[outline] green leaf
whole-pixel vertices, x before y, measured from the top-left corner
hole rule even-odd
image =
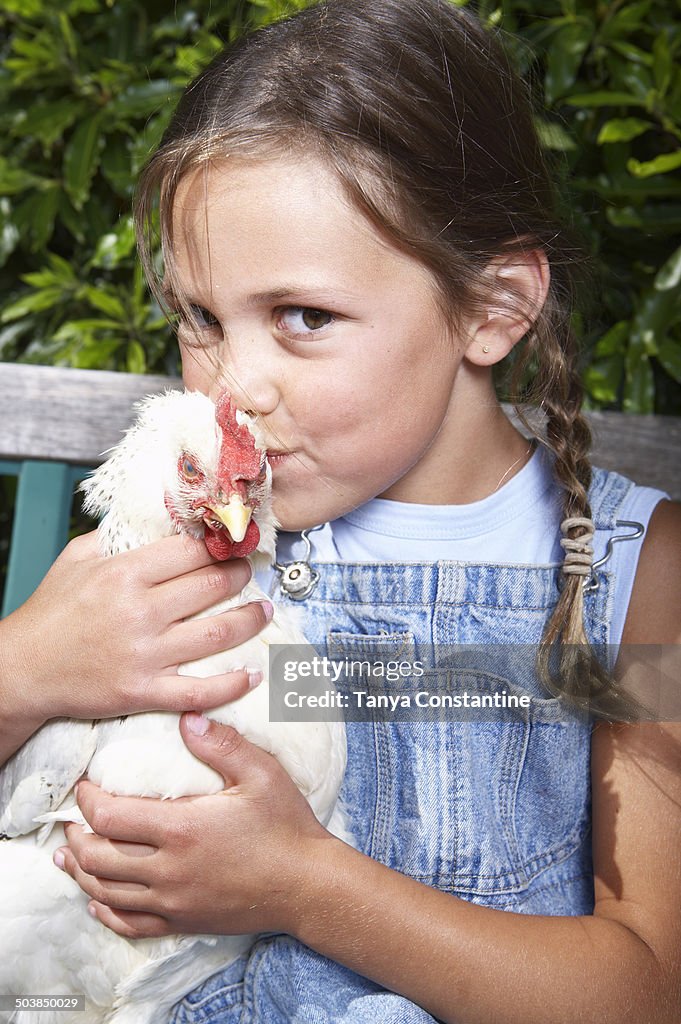
[[[39,252],[45,249],[53,234],[55,221],[60,201],[60,190],[56,185],[41,192],[32,193],[17,209],[16,214],[17,225],[20,225],[21,234],[32,252]]]
[[[14,195],[45,183],[45,179],[22,169],[11,166],[10,162],[5,158],[0,155],[0,195]]]
[[[172,107],[168,105],[168,108],[149,120],[142,131],[138,133],[132,141],[131,152],[131,160],[132,174],[136,176],[157,147],[172,115]]]
[[[166,79],[162,79],[129,86],[123,93],[112,101],[108,111],[117,119],[126,121],[132,118],[145,117],[157,112],[169,103],[174,103],[180,93],[180,87]]]
[[[656,174],[663,174],[681,167],[681,148],[675,152],[662,154],[649,161],[640,162],[636,159],[632,158],[627,161],[627,170],[633,175],[638,178],[646,178]]]
[[[145,373],[147,367],[145,351],[140,343],[135,340],[128,342],[126,353],[126,365],[128,372],[132,373],[141,374]]]
[[[80,243],[85,242],[86,236],[86,225],[79,213],[75,210],[66,193],[62,192],[60,198],[58,214],[61,221],[76,240]]]
[[[654,288],[658,291],[663,291],[675,288],[681,283],[681,245],[665,262],[656,275],[654,283]]]
[[[611,44],[613,49],[634,64],[640,64],[646,67],[652,67],[653,63],[653,58],[651,54],[628,42],[617,41]]]
[[[177,70],[189,79],[196,76],[223,47],[221,40],[212,34],[204,34],[199,41],[190,46],[179,46],[175,55],[175,63]]]
[[[134,190],[134,177],[131,165],[131,159],[130,144],[127,138],[118,135],[108,138],[101,160],[101,171],[107,181],[118,195],[127,197],[131,196]]]
[[[29,19],[34,18],[44,13],[44,0],[2,0],[2,4],[0,9],[9,13],[13,13]]]
[[[59,14],[59,22],[61,31],[69,57],[73,60],[77,59],[78,50],[76,38],[70,21],[66,13],[62,11]]]
[[[71,0],[68,4],[67,11],[68,15],[73,18],[82,13],[86,13],[91,14],[99,12],[101,8],[98,0]]]
[[[561,102],[574,106],[587,108],[609,106],[646,106],[645,100],[630,93],[604,90],[597,90],[592,92],[575,94],[561,98]]]
[[[587,367],[583,375],[583,379],[586,390],[593,399],[600,404],[611,405],[616,403],[623,375],[623,369],[624,363],[623,356],[618,355],[602,359]]]
[[[665,236],[677,233],[681,234],[681,206],[670,202],[658,205],[650,204],[636,207],[630,206],[619,207],[609,206],[606,211],[607,220],[615,227],[632,228],[641,229],[649,236],[653,233]]]
[[[612,39],[618,36],[625,35],[640,28],[651,6],[652,0],[641,0],[641,2],[633,3],[618,10],[611,16],[607,16],[600,33],[603,39]]]
[[[681,384],[681,345],[678,341],[674,342],[666,338],[659,344],[658,349],[657,357],[660,363],[668,374],[677,382]]]
[[[604,144],[630,141],[655,127],[651,122],[636,118],[609,119],[602,125],[596,141],[600,145]]]
[[[4,308],[0,317],[0,322],[5,323],[19,319],[29,313],[39,312],[52,308],[60,303],[65,296],[62,287],[54,286],[27,294]]]
[[[664,96],[670,84],[674,66],[673,58],[669,44],[668,36],[666,31],[662,31],[656,36],[653,46],[653,71],[656,87],[660,95]]]
[[[35,317],[28,316],[1,329],[0,330],[0,353],[4,353],[6,349],[10,348],[13,344],[24,336],[33,334],[34,329]]]
[[[135,233],[131,216],[122,220],[113,232],[107,233],[99,239],[91,264],[92,267],[96,267],[112,269],[131,256],[135,248]]]
[[[20,237],[18,229],[11,219],[11,207],[8,198],[0,198],[0,267],[4,265],[9,257],[16,247]]]
[[[92,179],[97,169],[104,140],[101,134],[101,128],[104,112],[99,111],[84,119],[75,130],[65,150],[64,161],[64,182],[65,188],[76,210],[80,210],[89,197]]]
[[[557,32],[548,53],[545,81],[545,98],[549,105],[567,92],[574,82],[580,65],[591,40],[594,28],[590,23],[574,22],[566,25]]]
[[[86,103],[70,97],[61,100],[50,102],[37,102],[27,110],[22,110],[15,116],[11,131],[12,136],[25,137],[34,136],[40,140],[45,148],[49,150],[63,134],[84,112],[87,108]]]
[[[99,338],[84,338],[71,348],[68,355],[69,365],[79,369],[107,368],[111,357],[120,347],[120,340],[107,340]]]
[[[598,341],[594,349],[594,356],[601,357],[624,353],[631,329],[631,323],[627,320],[622,320],[613,325]]]
[[[108,316],[121,321],[125,321],[126,317],[125,309],[120,299],[109,291],[91,286],[84,286],[79,293],[93,307],[103,312]]]
[[[88,333],[94,336],[99,332],[121,332],[121,322],[95,318],[83,318],[75,320],[71,320],[60,326],[53,336],[55,340],[61,342],[80,338],[84,333]]]
[[[540,119],[536,119],[535,126],[540,142],[544,148],[551,150],[563,152],[573,151],[577,149],[577,145],[575,141],[563,125],[558,122]]]
[[[623,403],[624,412],[646,414],[654,412],[654,379],[652,367],[648,356],[634,353],[632,358],[626,361],[626,366]]]
[[[21,279],[24,283],[28,284],[35,289],[40,289],[56,285],[58,282],[54,272],[48,269],[44,269],[39,271],[24,274]]]
[[[73,264],[53,251],[47,254],[48,264],[58,281],[68,287],[77,283],[78,279]]]

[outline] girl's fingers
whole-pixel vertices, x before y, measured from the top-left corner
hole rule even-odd
[[[160,916],[148,913],[119,911],[96,901],[92,900],[88,907],[89,911],[104,925],[121,936],[129,939],[150,938],[157,938],[171,934],[171,930],[166,920]]]
[[[268,602],[251,602],[245,605],[233,608],[220,614],[177,624],[168,631],[164,652],[169,665],[192,661],[231,649],[255,637],[271,620],[273,612],[272,605]]]
[[[178,712],[208,710],[240,698],[262,679],[262,674],[258,673],[252,678],[245,668],[220,675],[203,678],[178,674],[156,677],[153,682],[154,688],[154,699],[145,700],[145,710],[156,710]]]
[[[165,835],[166,816],[164,802],[153,798],[113,796],[87,780],[81,780],[77,787],[77,803],[85,818],[97,836],[159,848]]]
[[[142,584],[155,585],[207,566],[215,564],[215,560],[208,552],[204,542],[196,539],[187,534],[179,534],[172,537],[164,538],[142,547],[116,556],[119,560],[128,562],[132,571],[136,571]]]
[[[219,601],[238,595],[251,577],[252,571],[248,562],[244,558],[232,561],[213,564],[156,586],[153,591],[153,597],[157,607],[159,616],[166,615],[168,621],[176,622],[206,610]]]
[[[122,885],[134,888],[146,888],[154,875],[154,868],[150,859],[158,852],[156,848],[150,845],[112,840],[84,831],[82,825],[70,823],[64,827],[68,845],[59,849],[53,857],[57,866],[66,866],[64,861],[69,855],[75,858],[81,870],[86,874],[111,881],[112,886]],[[60,852],[64,854],[64,858],[59,857]]]
[[[85,893],[92,898],[105,905],[110,905],[125,910],[139,911],[149,909],[149,888],[146,886],[100,878],[83,871],[74,855],[68,848],[64,848],[63,870],[68,873]]]

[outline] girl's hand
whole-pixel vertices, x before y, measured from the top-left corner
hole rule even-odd
[[[95,532],[73,540],[59,557],[31,598],[0,625],[0,706],[8,717],[32,723],[35,728],[51,717],[99,718],[148,710],[203,710],[240,696],[249,687],[244,671],[202,680],[177,674],[178,665],[234,646],[253,637],[266,623],[268,609],[258,602],[208,618],[182,621],[224,599],[236,595],[250,578],[251,570],[245,559],[216,564],[203,543],[182,534],[107,559],[98,555]]]
[[[78,804],[96,834],[85,833],[80,825],[67,825],[68,844],[55,853],[55,862],[62,866],[92,899],[90,908],[100,921],[119,934],[128,938],[155,937],[178,933],[242,934],[263,931],[294,932],[299,912],[304,909],[306,865],[310,865],[317,849],[332,838],[320,825],[302,795],[274,757],[247,741],[235,729],[212,722],[203,736],[191,730],[205,727],[208,720],[192,713],[181,719],[181,734],[190,751],[222,774],[226,788],[218,794],[163,801],[146,798],[115,797],[89,782],[78,783]]]

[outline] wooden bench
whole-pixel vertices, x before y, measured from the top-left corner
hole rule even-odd
[[[164,377],[0,363],[0,392],[2,399],[0,418],[0,474],[16,474],[18,482],[2,610],[3,618],[31,594],[66,543],[75,487],[91,468],[101,462],[101,454],[116,443],[133,418],[133,404],[145,395],[181,384],[178,380]]]
[[[132,405],[144,395],[181,384],[177,379],[119,373],[0,363],[0,474],[19,475],[2,611],[5,616],[30,595],[67,541],[74,488],[91,467],[101,462],[100,455],[115,443],[133,418]],[[616,470],[643,484],[664,489],[674,498],[681,501],[681,417],[627,416],[609,412],[588,414],[595,438],[593,464]]]

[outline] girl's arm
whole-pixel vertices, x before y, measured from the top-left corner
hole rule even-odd
[[[207,721],[188,715],[181,726],[189,748],[224,774],[226,792],[212,796],[164,803],[108,796],[87,782],[80,787],[79,802],[98,835],[84,835],[79,826],[68,826],[70,849],[65,847],[65,867],[94,899],[97,916],[114,930],[131,937],[179,932],[286,931],[316,950],[418,1003],[438,1018],[460,1024],[593,1024],[678,1024],[681,1002],[681,863],[678,840],[681,833],[681,727],[676,723],[597,727],[593,739],[593,844],[596,902],[593,916],[569,917],[531,916],[482,907],[423,885],[364,856],[325,833],[276,761],[229,730],[212,724],[203,737],[188,730]],[[642,552],[624,638],[625,643],[680,644],[678,610],[681,606],[681,506],[665,502],[655,511]],[[131,853],[108,838],[132,841]]]
[[[0,623],[0,765],[47,720],[54,717],[99,718],[145,710],[184,710],[212,707],[241,695],[248,687],[244,672],[202,680],[176,674],[179,664],[228,648],[254,636],[267,622],[262,606],[255,604],[214,617],[185,623],[183,619],[239,592],[250,576],[250,567],[244,560],[216,564],[203,544],[185,535],[167,538],[149,546],[106,559],[97,555],[96,536],[94,532],[69,543],[34,594],[23,606]]]

